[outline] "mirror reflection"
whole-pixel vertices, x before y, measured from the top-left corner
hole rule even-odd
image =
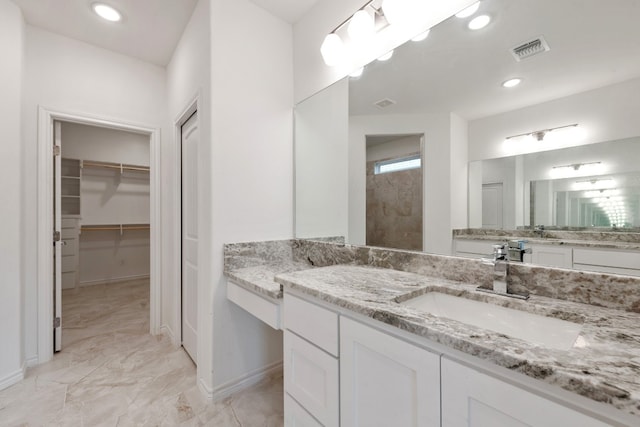
[[[397,214],[409,212],[408,191],[392,190],[384,200],[374,201],[376,179],[370,178],[372,141],[412,134],[422,139],[421,190],[422,244],[413,247],[429,252],[451,255],[453,229],[488,228],[511,230],[538,225],[550,227],[595,227],[624,230],[638,226],[637,166],[630,165],[638,156],[640,125],[640,77],[640,4],[635,0],[610,0],[604,8],[599,0],[481,0],[478,13],[492,18],[487,26],[473,31],[468,25],[475,15],[467,18],[452,17],[432,29],[426,38],[397,47],[388,60],[370,63],[359,78],[346,78],[299,104],[296,109],[295,161],[296,171],[296,238],[344,236],[349,243],[401,247],[411,245],[395,237],[390,241],[374,240],[384,233],[370,207]],[[416,239],[418,227],[402,226],[407,238]],[[603,178],[611,178],[615,184],[603,189]],[[418,213],[414,200],[409,211]],[[601,198],[590,192],[603,190]]]

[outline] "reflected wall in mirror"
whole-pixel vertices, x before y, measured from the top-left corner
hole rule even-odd
[[[422,161],[421,148],[423,135],[366,135],[366,244],[372,246],[421,251],[423,243],[422,222],[423,186]]]
[[[344,236],[349,244],[367,243],[366,211],[367,203],[366,175],[367,136],[423,134],[423,250],[431,253],[452,254],[452,229],[483,227],[483,210],[495,214],[490,222],[508,229],[533,225],[542,218],[542,202],[537,201],[531,209],[531,181],[551,180],[550,175],[527,179],[524,155],[547,152],[561,166],[584,161],[577,157],[560,159],[562,148],[597,145],[605,141],[622,141],[640,135],[640,84],[640,2],[633,0],[482,0],[477,13],[491,16],[490,24],[476,32],[467,27],[473,16],[463,19],[452,17],[431,29],[428,38],[418,42],[409,41],[395,50],[390,60],[368,64],[360,78],[346,78],[299,104],[296,109],[295,163],[296,179],[296,237]],[[554,222],[570,224],[573,216],[587,215],[570,210],[572,204],[583,205],[582,213],[589,209],[584,201],[573,201],[578,195],[551,188],[547,195],[553,209],[544,211]],[[483,197],[483,184],[502,184],[502,219],[498,218],[499,188],[486,186]],[[506,89],[501,83],[517,76],[521,84]],[[537,132],[575,124],[569,131]],[[611,169],[608,174],[633,172]],[[535,197],[542,193],[534,183]],[[506,139],[523,133],[524,137]]]

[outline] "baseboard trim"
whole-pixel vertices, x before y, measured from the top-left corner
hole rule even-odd
[[[133,280],[144,279],[149,279],[151,275],[147,274],[142,275],[135,275],[115,278],[109,279],[101,279],[85,281],[80,281],[80,287],[97,285],[106,284],[111,284],[124,282]],[[73,288],[68,288],[71,289]]]
[[[171,328],[167,325],[162,325],[159,330],[159,333],[163,335],[167,336],[174,345],[179,346],[179,343],[176,343],[176,338]]]
[[[38,355],[27,358],[26,363],[26,368],[35,366],[39,364]]]
[[[283,362],[279,361],[250,372],[234,380],[221,385],[213,389],[210,389],[201,383],[199,384],[201,389],[210,401],[218,401],[254,385],[266,379],[281,373],[283,369]]]
[[[21,368],[6,376],[0,380],[0,390],[7,388],[19,382],[24,379],[26,368],[26,362],[23,362]]]

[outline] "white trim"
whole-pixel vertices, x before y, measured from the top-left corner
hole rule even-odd
[[[136,275],[124,276],[115,278],[107,279],[99,279],[83,281],[80,282],[80,287],[97,285],[104,284],[112,284],[130,281],[144,279],[150,279],[150,274],[143,274],[141,275]],[[68,289],[73,289],[72,287]]]
[[[198,385],[207,398],[213,401],[219,401],[229,396],[252,386],[267,378],[274,376],[281,373],[283,369],[283,362],[279,361],[250,372],[236,379],[221,385],[213,389],[208,389],[200,379]]]
[[[37,232],[37,290],[38,312],[37,332],[38,336],[38,363],[48,362],[53,356],[53,339],[52,335],[53,303],[53,246],[50,241],[53,228],[53,210],[51,178],[53,174],[51,157],[53,148],[53,121],[57,120],[146,134],[150,136],[150,227],[150,333],[157,334],[159,329],[161,311],[161,275],[159,270],[161,263],[159,257],[161,253],[160,224],[160,184],[159,180],[160,162],[160,129],[150,126],[137,124],[118,118],[110,118],[82,113],[67,112],[39,106],[38,111],[37,208],[38,227]]]
[[[0,390],[7,388],[19,382],[24,379],[25,374],[26,370],[26,362],[23,362],[21,368],[9,374],[0,380]]]
[[[173,343],[178,346],[182,346],[182,301],[181,297],[182,273],[182,195],[181,187],[182,169],[182,149],[181,151],[182,138],[181,127],[191,116],[194,112],[198,111],[198,107],[200,103],[200,91],[198,91],[186,105],[188,105],[174,118],[174,142],[172,146],[174,161],[174,191],[175,197],[173,221],[174,235],[174,247],[177,248],[174,258],[174,286],[172,286],[173,298],[174,325],[175,329],[173,337]],[[197,327],[200,330],[199,324]]]
[[[175,344],[175,335],[173,331],[168,325],[165,324],[160,327],[160,334],[167,336],[171,341],[171,342]]]
[[[37,364],[38,366],[38,359],[37,355],[35,356],[34,356],[27,358],[25,362],[27,368],[36,366]]]

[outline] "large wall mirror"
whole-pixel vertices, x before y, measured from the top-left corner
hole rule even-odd
[[[413,247],[429,252],[451,254],[452,229],[484,227],[510,229],[540,225],[562,227],[600,227],[621,230],[640,227],[640,2],[633,0],[482,0],[475,15],[465,18],[453,16],[430,30],[426,38],[399,46],[389,60],[370,63],[360,77],[347,77],[296,106],[295,165],[296,174],[295,233],[300,238],[345,236],[348,243],[367,244],[369,206],[383,206],[376,215],[422,216],[421,245],[414,243],[419,228],[413,225],[377,233],[390,235],[389,246],[401,247],[402,233],[414,240]],[[372,179],[372,146],[400,140],[408,135],[421,142],[397,153],[390,151],[376,159],[381,163],[421,159],[420,188],[412,177],[399,179],[423,193],[420,202],[409,201],[409,190],[378,203],[370,198],[377,194],[370,186],[378,180],[390,186],[390,179]],[[472,31],[467,24],[477,15],[487,15],[492,19],[486,27]],[[520,84],[504,88],[503,83],[516,77]]]

